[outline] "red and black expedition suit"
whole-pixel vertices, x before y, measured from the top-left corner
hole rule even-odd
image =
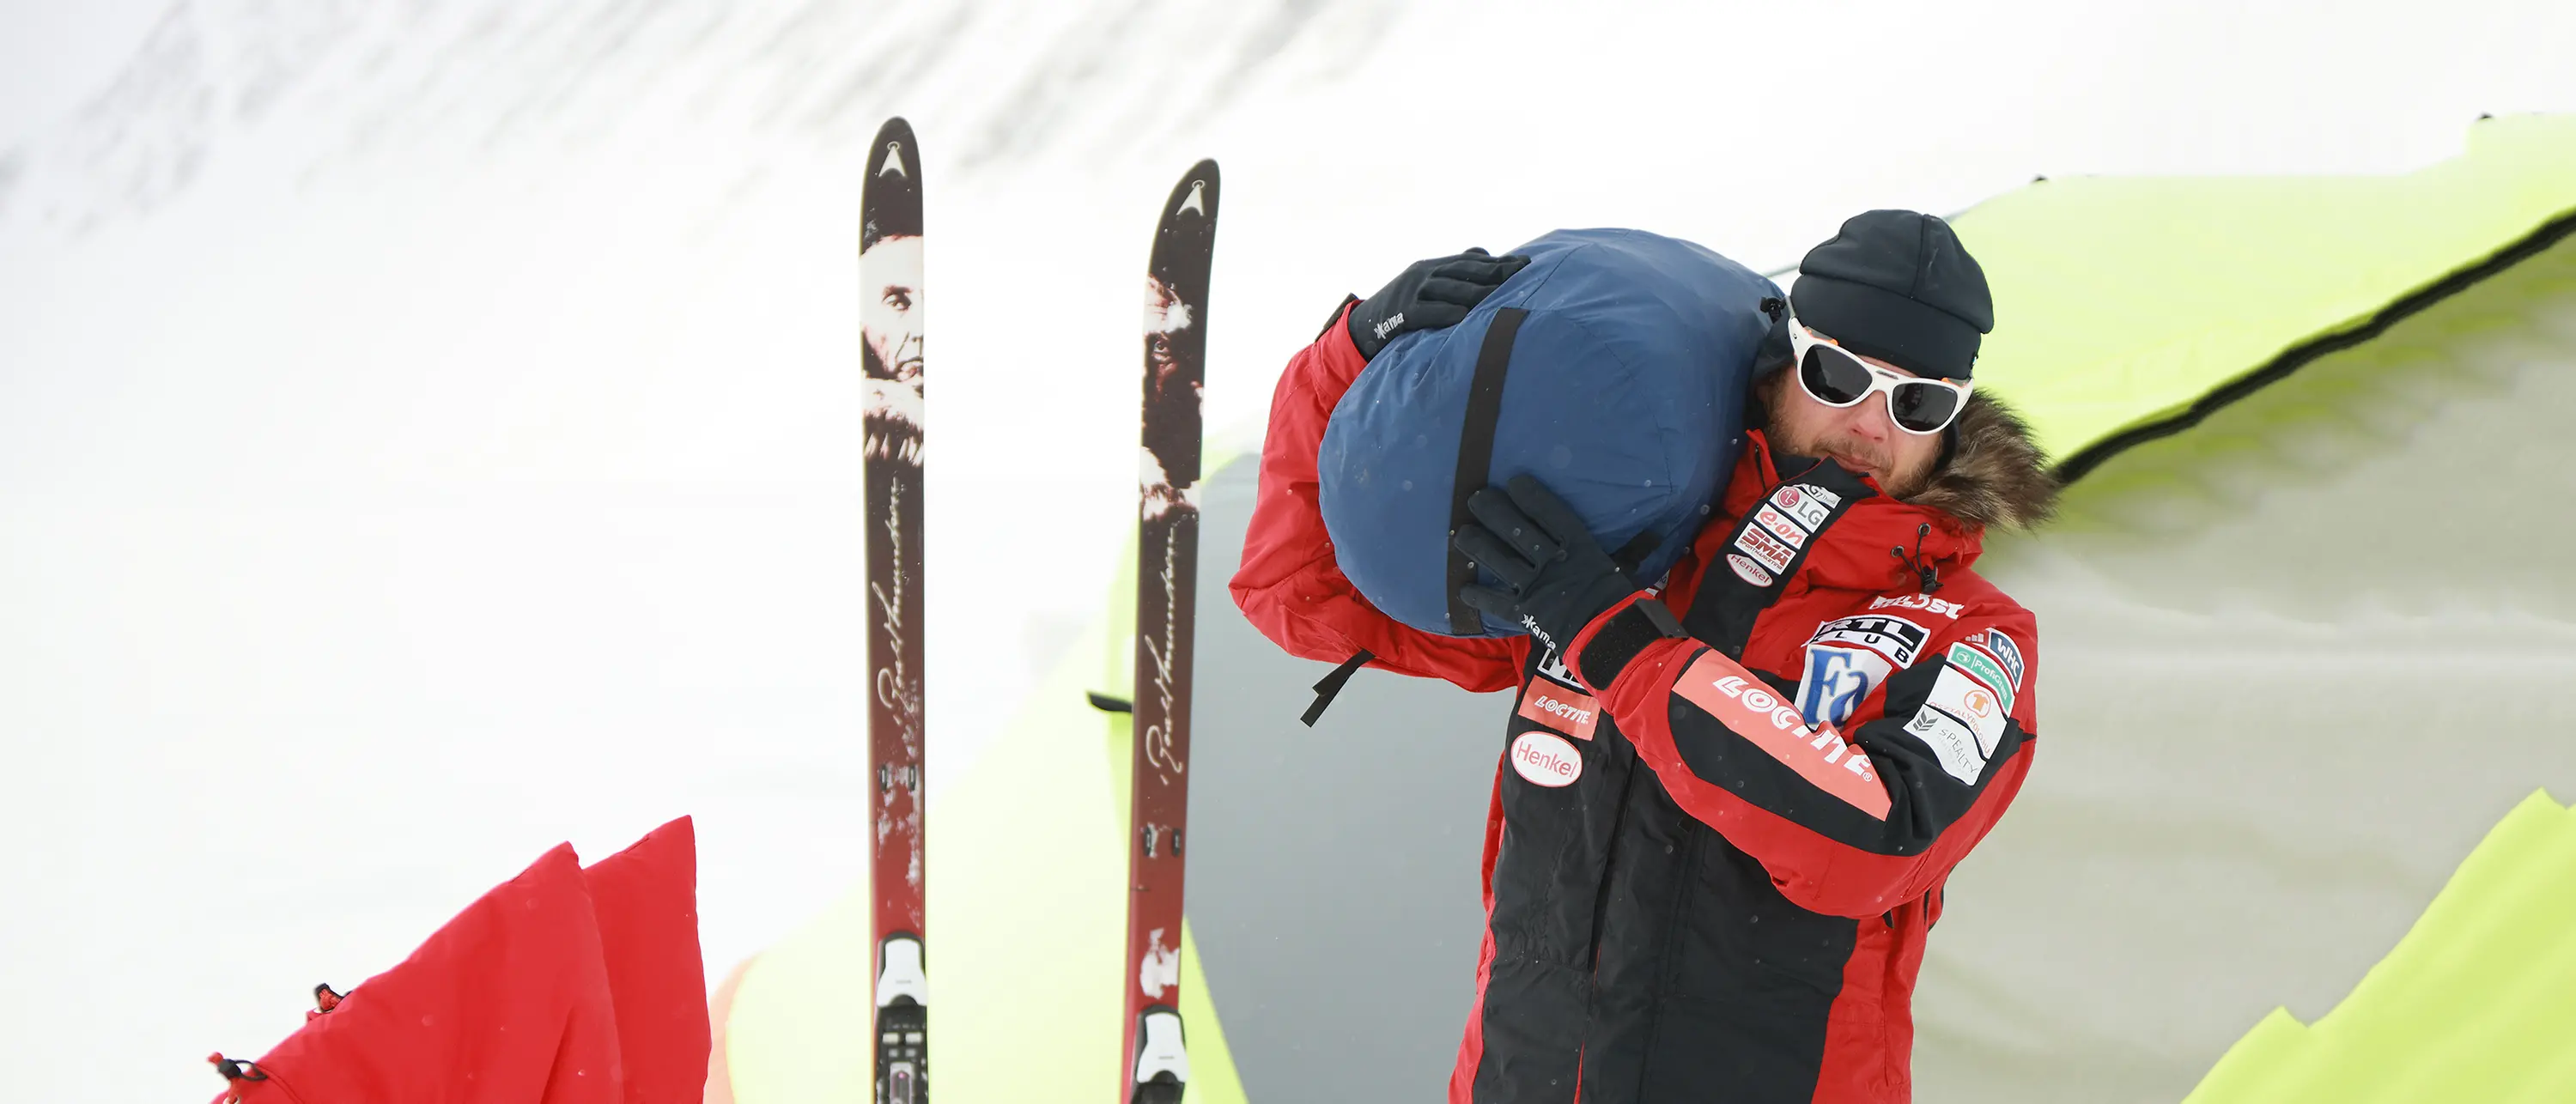
[[[1625,633],[1607,661],[1583,651],[1640,614],[1632,598],[1590,623],[1561,663],[1525,638],[1452,639],[1403,627],[1371,606],[1338,570],[1317,506],[1317,453],[1329,413],[1365,363],[1339,321],[1291,361],[1277,387],[1260,470],[1259,498],[1232,593],[1251,622],[1292,654],[1337,662],[1367,650],[1375,668],[1448,680],[1472,692],[1518,689],[1497,774],[1483,858],[1487,920],[1477,991],[1449,1088],[1452,1103],[1909,1100],[1910,996],[1948,874],[2010,804],[2029,767],[2035,723],[2034,617],[1972,571],[1984,528],[1937,509],[1895,501],[1835,464],[1780,460],[1756,431],[1718,510],[1659,595],[1690,636]]]

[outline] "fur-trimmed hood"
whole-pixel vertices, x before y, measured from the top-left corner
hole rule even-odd
[[[1927,486],[1903,501],[1938,510],[1980,527],[2029,529],[2053,516],[2059,488],[2023,419],[2003,402],[1983,393],[1975,393],[1961,411],[1953,429],[1954,441]]]

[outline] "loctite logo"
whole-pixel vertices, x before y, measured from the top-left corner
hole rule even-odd
[[[1542,678],[1533,678],[1523,696],[1517,712],[1521,716],[1583,740],[1591,740],[1597,723],[1598,701],[1590,696],[1568,691]]]
[[[1810,783],[1873,817],[1884,821],[1893,802],[1890,794],[1878,779],[1866,754],[1848,744],[1832,725],[1810,726],[1797,710],[1756,681],[1745,668],[1715,651],[1703,652],[1674,686],[1674,692],[1709,714],[1729,730],[1798,773]]]
[[[1589,722],[1593,714],[1593,709],[1575,707],[1569,703],[1557,700],[1553,696],[1543,693],[1532,698],[1532,706],[1539,711],[1578,723]]]
[[[1524,779],[1538,786],[1557,788],[1569,785],[1579,778],[1582,768],[1580,754],[1571,743],[1553,733],[1540,731],[1522,733],[1514,741],[1508,753],[1512,768]]]

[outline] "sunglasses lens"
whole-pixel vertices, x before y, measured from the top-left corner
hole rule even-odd
[[[1926,381],[1911,381],[1897,384],[1889,394],[1890,411],[1894,421],[1901,427],[1917,433],[1928,433],[1946,426],[1959,408],[1959,393],[1950,387]]]
[[[1805,389],[1818,400],[1837,407],[1850,405],[1867,393],[1873,378],[1866,366],[1835,347],[1815,344],[1807,349],[1800,362],[1800,380]]]

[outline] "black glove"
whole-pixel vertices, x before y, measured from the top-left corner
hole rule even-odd
[[[1478,247],[1458,255],[1416,262],[1369,298],[1360,302],[1348,315],[1347,330],[1364,359],[1370,359],[1401,333],[1455,326],[1494,289],[1530,262],[1527,256],[1509,255],[1496,259]]]
[[[1458,594],[1463,602],[1483,612],[1522,623],[1545,647],[1559,651],[1600,614],[1640,590],[1598,545],[1573,509],[1532,476],[1519,475],[1504,488],[1489,487],[1472,494],[1467,506],[1478,522],[1460,527],[1452,544],[1474,562],[1490,570],[1510,588],[1509,592],[1468,584]]]

